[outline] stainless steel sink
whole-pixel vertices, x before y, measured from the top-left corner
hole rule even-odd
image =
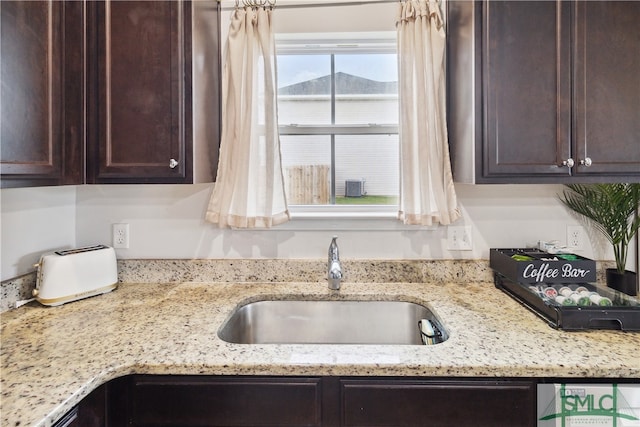
[[[218,336],[226,342],[245,344],[376,344],[408,345],[436,344],[447,339],[448,335],[438,319],[430,309],[416,303],[400,301],[361,301],[269,300],[248,303],[234,311],[228,320],[219,331]]]

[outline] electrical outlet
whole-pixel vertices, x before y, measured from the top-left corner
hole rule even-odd
[[[586,237],[584,228],[581,226],[567,226],[567,247],[571,249],[578,250],[584,250],[585,241]]]
[[[113,246],[115,248],[125,248],[123,249],[129,248],[129,223],[117,223],[112,225],[112,230],[113,236],[112,234]]]
[[[472,227],[468,225],[464,226],[448,226],[447,233],[447,250],[472,250]]]

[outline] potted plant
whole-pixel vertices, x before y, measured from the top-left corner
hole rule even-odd
[[[566,206],[588,220],[596,229],[603,233],[612,245],[616,264],[616,269],[606,269],[607,286],[630,295],[637,295],[636,280],[637,273],[625,270],[629,244],[638,231],[640,224],[638,210],[640,202],[640,184],[619,183],[611,184],[565,184],[566,188],[560,198]]]

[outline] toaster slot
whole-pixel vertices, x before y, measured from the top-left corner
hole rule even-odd
[[[72,249],[56,251],[54,253],[58,255],[63,256],[81,253],[93,251],[98,250],[105,249],[108,247],[107,246],[100,244],[99,245],[95,245],[84,247]]]

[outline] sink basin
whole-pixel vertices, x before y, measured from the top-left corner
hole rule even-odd
[[[245,344],[375,344],[412,345],[435,344],[447,339],[448,335],[432,311],[428,308],[412,302],[396,301],[362,301],[268,300],[249,303],[236,309],[217,334],[225,342]],[[425,336],[420,330],[427,331]]]

